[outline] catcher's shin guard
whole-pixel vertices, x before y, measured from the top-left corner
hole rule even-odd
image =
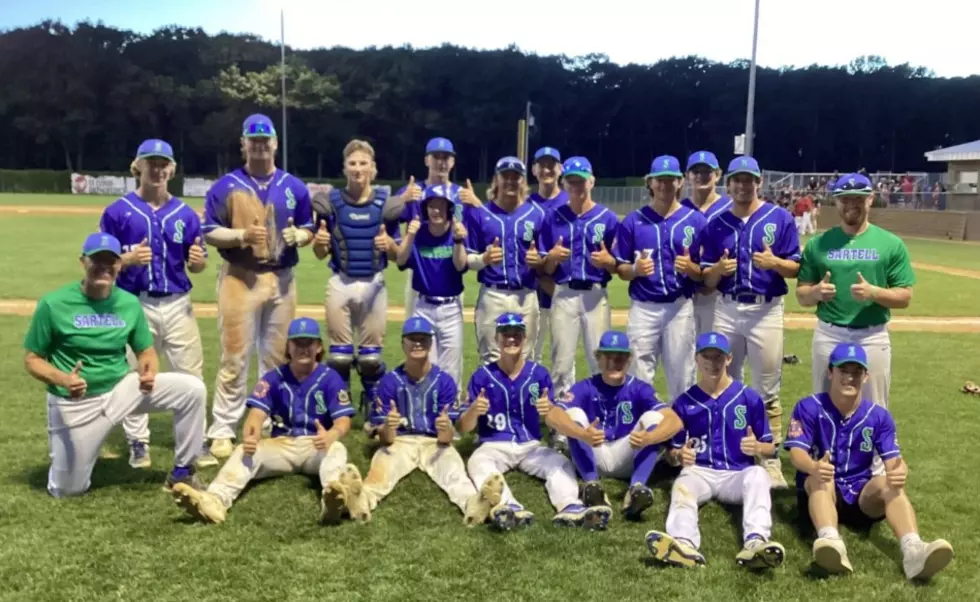
[[[357,370],[360,376],[362,386],[361,401],[361,410],[365,418],[369,417],[372,408],[377,386],[386,371],[386,366],[381,356],[382,349],[378,347],[360,347],[356,363]]]
[[[351,369],[354,364],[354,347],[351,345],[330,345],[327,357],[327,365],[337,371],[343,379],[349,389]]]

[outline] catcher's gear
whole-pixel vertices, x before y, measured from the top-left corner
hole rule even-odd
[[[335,350],[332,345],[327,357],[327,365],[336,370],[340,375],[344,381],[349,387],[351,370],[354,363],[354,359],[353,354]]]
[[[226,202],[231,228],[247,231],[250,227],[263,226],[266,230],[265,243],[243,243],[246,247],[250,248],[255,259],[261,261],[267,261],[279,257],[279,234],[276,228],[275,219],[275,210],[272,204],[264,205],[251,190],[237,189],[228,194]]]

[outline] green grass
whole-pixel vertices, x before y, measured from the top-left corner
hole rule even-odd
[[[98,216],[34,216],[0,214],[0,256],[21,260],[8,263],[5,285],[0,292],[1,298],[38,298],[53,287],[77,277],[79,273],[77,258],[80,244],[85,235],[98,227]],[[896,311],[895,315],[922,316],[974,316],[979,314],[976,299],[980,298],[980,280],[946,275],[919,269],[916,274],[919,280],[912,306],[908,310]],[[301,250],[301,261],[297,268],[297,277],[300,303],[322,305],[324,288],[329,271],[308,249]],[[220,258],[212,248],[212,264],[204,273],[191,276],[195,286],[192,297],[196,302],[215,302],[215,270]],[[390,306],[401,306],[404,302],[405,273],[392,266],[386,273]],[[610,304],[615,309],[629,308],[627,284],[616,277],[609,286]],[[470,271],[465,275],[466,289],[465,304],[473,307],[477,298],[476,273]],[[794,294],[787,295],[787,312],[808,312],[797,304]],[[975,247],[960,245],[964,249],[975,251]]]
[[[656,599],[739,600],[967,600],[976,595],[980,483],[970,467],[978,401],[955,391],[963,380],[976,377],[980,339],[970,335],[894,334],[893,408],[911,473],[909,489],[925,538],[946,537],[954,544],[958,559],[930,585],[918,586],[904,582],[896,540],[883,524],[866,536],[843,529],[856,573],[848,578],[823,578],[809,572],[811,541],[794,527],[797,510],[792,492],[774,495],[774,536],[788,548],[785,566],[771,574],[756,575],[737,569],[733,558],[740,545],[740,521],[714,502],[700,511],[708,567],[696,572],[650,566],[643,534],[664,527],[671,475],[659,469],[655,476],[656,503],[641,524],[627,523],[617,516],[604,534],[562,530],[550,526],[552,513],[542,483],[521,475],[507,476],[516,496],[538,515],[538,523],[525,532],[504,535],[462,527],[460,513],[425,475],[415,472],[377,508],[372,524],[323,528],[315,525],[318,485],[313,478],[290,476],[257,484],[241,497],[223,526],[197,525],[186,520],[160,487],[173,456],[169,416],[156,414],[151,420],[153,468],[143,472],[129,468],[125,459],[100,461],[94,472],[92,491],[80,498],[54,501],[44,490],[48,465],[43,387],[23,373],[20,347],[27,319],[0,316],[0,342],[6,418],[0,425],[0,477],[5,485],[0,501],[0,580],[0,600],[252,600],[269,598],[299,600],[643,600]],[[798,353],[805,363],[785,368],[783,389],[785,412],[808,391],[810,333],[787,332],[786,352]],[[218,354],[215,320],[200,320],[206,355],[206,383],[213,383]],[[373,448],[356,429],[345,441],[352,461],[366,472]],[[397,362],[397,325],[390,325],[385,353],[388,363]],[[618,504],[626,484],[607,480],[609,496]],[[467,375],[477,364],[472,347],[464,354]],[[122,449],[121,429],[114,430],[109,442]],[[465,457],[473,447],[466,438],[459,446]]]
[[[119,198],[118,196],[98,195],[52,194],[20,193],[0,193],[0,205],[43,205],[47,206],[60,205],[98,207],[104,207]],[[200,197],[181,198],[193,208],[203,209],[204,199]]]

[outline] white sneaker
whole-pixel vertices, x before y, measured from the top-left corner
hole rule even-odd
[[[814,562],[819,566],[832,574],[843,574],[850,573],[854,570],[847,556],[847,552],[843,540],[834,538],[817,538],[813,545],[813,550]]]
[[[780,459],[775,458],[764,460],[760,463],[769,475],[771,480],[771,489],[788,489],[788,484],[782,472]]]
[[[191,516],[200,521],[219,524],[224,522],[228,511],[217,496],[206,491],[200,491],[185,483],[177,483],[172,487],[172,492],[175,503]]]
[[[231,456],[234,449],[233,443],[231,439],[213,439],[210,449],[211,455],[218,459],[225,459]]]
[[[947,566],[953,558],[953,549],[946,540],[940,539],[929,543],[920,541],[910,547],[903,560],[903,568],[907,579],[912,580],[918,579],[922,580],[929,579]]]

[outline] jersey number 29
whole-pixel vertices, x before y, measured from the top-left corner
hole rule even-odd
[[[492,428],[498,431],[502,431],[506,429],[507,422],[505,413],[491,414],[487,413],[486,417],[489,428]]]

